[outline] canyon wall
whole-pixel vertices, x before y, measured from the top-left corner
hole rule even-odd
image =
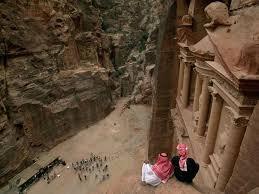
[[[146,2],[139,2],[132,0],[48,0],[41,1],[37,0],[18,0],[14,1],[2,0],[0,4],[0,87],[0,185],[4,183],[17,172],[30,164],[32,160],[40,151],[49,149],[58,143],[73,135],[81,129],[105,117],[112,109],[118,97],[129,95],[136,84],[145,77],[145,72],[149,72],[150,67],[155,63],[155,57],[157,34],[160,21],[160,16],[166,8],[168,1],[147,0]]]

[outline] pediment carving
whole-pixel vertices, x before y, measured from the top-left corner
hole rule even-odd
[[[214,26],[214,29],[207,28],[207,32],[210,39],[214,47],[215,53],[221,64],[230,75],[236,80],[253,80],[259,80],[259,6],[250,8],[250,10],[246,10],[238,16],[231,16],[227,19],[231,24],[230,26],[222,25]]]

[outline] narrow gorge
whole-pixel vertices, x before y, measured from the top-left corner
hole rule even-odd
[[[259,0],[59,0],[0,0],[0,194],[120,194],[178,194],[182,193],[195,194],[258,194],[259,186],[258,152],[259,140],[258,131],[259,117]],[[166,163],[166,173],[159,166]],[[147,180],[150,175],[155,181]]]
[[[1,56],[0,73],[0,183],[2,184],[15,173],[32,163],[35,156],[43,150],[48,150],[59,143],[75,134],[82,129],[102,119],[110,113],[119,98],[130,95],[134,89],[137,103],[150,103],[150,86],[141,90],[141,83],[146,79],[145,84],[150,81],[148,74],[155,64],[155,55],[157,36],[160,17],[167,6],[166,2],[151,0],[143,2],[120,0],[29,0],[22,0],[10,1],[6,0],[0,2],[1,47],[0,52]]]

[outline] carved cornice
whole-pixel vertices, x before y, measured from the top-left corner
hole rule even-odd
[[[241,104],[231,93],[234,91],[229,91],[231,90],[225,88],[224,85],[220,84],[216,79],[212,79],[213,85],[213,86],[215,89],[226,103],[231,107],[236,113],[244,115],[250,115],[252,112],[254,108],[254,105],[245,104]],[[237,95],[240,95],[238,92]]]
[[[198,59],[195,63],[195,69],[200,75],[209,77],[213,77],[213,72],[211,68],[204,62],[202,61],[198,61]]]
[[[219,63],[224,69],[231,79],[235,86],[239,91],[245,92],[249,95],[258,95],[259,79],[259,63],[257,59],[259,46],[258,26],[259,24],[259,6],[252,8],[249,12],[244,12],[238,16],[237,15],[228,17],[230,22],[231,22],[232,26],[222,26],[207,30],[208,35],[214,48],[215,53]]]
[[[188,47],[190,47],[186,44],[181,42],[179,42],[177,43],[180,48],[181,49],[185,50],[189,50]]]
[[[192,52],[192,55],[196,58],[202,61],[213,61],[215,56],[214,54],[199,52],[201,53],[196,52]]]
[[[228,73],[224,67],[219,63],[212,61],[206,61],[206,62],[210,67],[216,76],[221,79],[228,83],[236,89],[237,91],[246,93],[248,96],[252,96],[254,95],[259,96],[259,90],[258,92],[259,85],[259,81],[256,79],[236,79]]]
[[[194,57],[190,52],[188,48],[189,47],[180,47],[180,58],[182,58],[184,62],[189,62],[193,63],[195,62],[195,58]]]

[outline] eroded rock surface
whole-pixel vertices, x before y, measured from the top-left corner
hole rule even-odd
[[[109,57],[110,50],[106,48],[110,42],[108,37],[103,33],[99,33],[93,28],[91,32],[82,32],[82,15],[78,7],[70,2],[62,1],[26,1],[9,1],[1,3],[1,39],[1,54],[2,58],[1,69],[1,102],[0,161],[0,183],[4,182],[5,178],[21,167],[34,156],[36,147],[49,148],[66,138],[72,135],[81,128],[101,119],[109,113],[113,104],[112,91],[109,85],[108,72],[112,65]],[[92,21],[92,25],[98,28],[98,22]]]
[[[0,1],[0,23],[1,27],[0,36],[1,40],[0,47],[1,62],[0,67],[0,186],[15,173],[29,164],[41,149],[48,149],[85,127],[105,117],[112,109],[114,103],[118,97],[129,95],[138,81],[147,79],[140,77],[145,75],[146,67],[155,63],[155,54],[158,29],[160,18],[167,6],[169,1],[158,2],[154,0],[149,0],[145,2],[137,2],[133,0],[47,0],[43,1],[29,0],[19,0],[15,1]],[[150,90],[147,95],[151,95]]]
[[[219,25],[224,25],[228,26],[232,24],[231,23],[229,20],[229,16],[228,9],[227,5],[221,2],[214,2],[210,4],[205,8],[205,12],[207,16],[211,19],[211,22],[204,25],[204,27],[209,28],[214,28],[218,26]]]

